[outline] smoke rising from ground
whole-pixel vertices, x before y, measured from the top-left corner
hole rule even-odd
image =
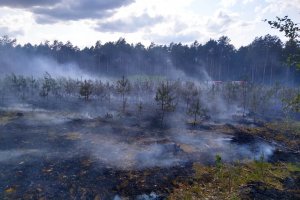
[[[77,64],[73,63],[60,64],[53,59],[41,56],[30,57],[24,56],[18,56],[17,55],[18,59],[9,58],[2,60],[2,66],[6,66],[0,68],[0,70],[2,77],[6,75],[13,74],[26,76],[31,77],[31,76],[36,77],[42,77],[46,72],[50,74],[54,77],[62,77],[76,79],[91,79],[96,78],[92,74],[84,71],[79,68]]]
[[[233,141],[233,136],[227,135],[212,131],[190,130],[181,127],[162,132],[155,130],[140,129],[126,124],[117,122],[106,124],[93,118],[85,118],[74,113],[63,113],[56,111],[41,110],[33,112],[30,110],[15,107],[14,111],[23,112],[24,116],[14,120],[16,121],[14,126],[21,124],[26,127],[26,131],[19,134],[29,135],[28,138],[24,138],[25,146],[21,149],[13,149],[1,151],[0,156],[0,162],[10,162],[16,160],[22,161],[21,157],[25,155],[38,158],[40,156],[54,159],[59,158],[68,158],[80,155],[90,155],[93,160],[101,166],[110,167],[120,169],[139,169],[157,167],[167,167],[181,165],[187,162],[194,161],[205,163],[213,163],[216,154],[221,155],[224,161],[232,162],[233,161],[247,159],[259,159],[262,154],[266,159],[271,155],[275,148],[270,145],[261,141],[254,141],[247,144],[238,144]],[[53,148],[52,140],[67,141],[71,143],[65,147],[61,146]],[[31,137],[38,137],[43,136],[39,141]],[[35,141],[33,144],[31,140]]]
[[[294,90],[289,88],[256,85],[246,81],[235,82],[227,81],[215,81],[206,69],[205,62],[199,61],[194,66],[196,73],[192,75],[179,68],[170,55],[163,53],[159,55],[164,64],[156,63],[153,67],[153,73],[146,69],[140,69],[136,71],[137,65],[130,66],[122,59],[122,55],[114,73],[107,71],[101,75],[85,69],[76,62],[60,62],[50,57],[18,53],[2,57],[0,89],[1,93],[0,100],[1,112],[18,112],[17,117],[4,116],[2,124],[8,129],[12,128],[8,125],[16,120],[18,126],[24,126],[28,129],[38,134],[43,133],[45,137],[41,144],[33,138],[26,138],[37,143],[24,150],[24,154],[40,155],[30,149],[39,149],[42,145],[41,155],[49,157],[88,155],[99,164],[120,169],[134,169],[158,167],[169,167],[195,161],[205,163],[213,163],[216,154],[220,154],[224,160],[230,162],[241,159],[258,159],[262,154],[266,159],[273,154],[274,147],[266,142],[255,140],[246,144],[241,144],[234,142],[233,137],[216,131],[204,131],[201,126],[209,126],[228,123],[232,124],[247,123],[253,126],[257,125],[257,120],[266,120],[265,115],[272,112],[271,118],[283,112],[283,105],[274,104],[270,102],[280,102],[282,96],[293,97]],[[0,161],[4,162],[13,158],[20,158],[23,154],[17,149],[8,149],[0,153]],[[165,84],[170,96],[164,98],[173,102],[159,102],[158,91]],[[52,149],[53,144],[49,141],[53,139],[70,143],[66,150],[61,147]],[[13,59],[15,55],[19,59]]]

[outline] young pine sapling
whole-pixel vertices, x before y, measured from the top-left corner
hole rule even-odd
[[[164,117],[166,112],[169,112],[174,111],[176,106],[174,102],[175,98],[176,98],[174,94],[172,94],[172,89],[168,82],[162,82],[158,87],[156,93],[155,100],[160,107],[161,115],[161,125],[163,125]]]

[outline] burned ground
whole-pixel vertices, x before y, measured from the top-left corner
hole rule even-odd
[[[267,159],[285,160],[287,156],[280,157],[277,152],[285,150],[274,146],[270,143],[261,140],[256,136],[247,132],[241,132],[239,128],[227,125],[205,124],[184,129],[178,127],[172,128],[164,127],[163,129],[153,126],[149,116],[142,119],[144,123],[139,124],[133,115],[126,115],[113,119],[108,119],[104,117],[88,118],[80,118],[73,113],[65,113],[40,109],[35,111],[29,110],[1,111],[0,158],[1,165],[0,170],[1,199],[38,199],[42,198],[51,199],[112,199],[116,197],[143,198],[151,194],[157,198],[166,198],[180,182],[188,182],[193,180],[193,163],[214,164],[215,155],[219,153],[226,162],[232,162],[237,160],[256,159],[263,153]],[[299,153],[294,155],[299,158]],[[132,122],[127,124],[126,120]]]

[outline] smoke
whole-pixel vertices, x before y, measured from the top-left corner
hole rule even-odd
[[[14,131],[18,136],[20,129],[15,129],[11,123],[16,123],[17,127],[21,124],[27,129],[21,133],[27,137],[28,147],[22,149],[16,148],[4,150],[0,154],[0,162],[5,162],[19,159],[24,155],[30,155],[36,157],[45,157],[55,159],[59,158],[62,159],[84,155],[88,155],[101,166],[126,170],[133,169],[140,169],[156,167],[169,167],[183,164],[187,162],[194,161],[205,163],[213,163],[216,154],[221,155],[224,161],[232,162],[231,161],[247,159],[258,159],[262,154],[266,159],[273,153],[274,148],[270,145],[261,141],[256,141],[245,144],[241,144],[233,142],[233,136],[212,131],[190,130],[177,123],[172,129],[158,133],[154,130],[135,127],[131,121],[135,119],[131,117],[127,120],[115,118],[110,123],[90,116],[85,117],[79,113],[44,110],[34,111],[23,109],[23,116],[11,121],[7,126],[2,126],[2,130],[7,132]],[[58,140],[61,145],[53,147],[53,141]],[[34,138],[41,138],[37,140]]]
[[[155,73],[148,72],[147,69],[143,69],[137,70],[138,66],[124,66],[124,69],[129,68],[130,73],[125,73],[130,76],[134,74],[139,75],[143,74],[147,76],[156,75],[164,80],[170,80],[175,81],[180,80],[181,82],[192,81],[200,89],[202,93],[199,98],[202,103],[204,108],[210,110],[210,117],[216,120],[226,121],[227,119],[231,120],[233,115],[241,111],[240,106],[233,102],[229,105],[225,102],[223,92],[214,92],[212,86],[206,83],[213,83],[213,79],[209,75],[205,69],[203,62],[198,61],[198,66],[192,66],[195,70],[195,74],[187,74],[183,71],[175,67],[172,60],[168,54],[162,54],[160,59],[164,60],[165,66],[153,66]],[[104,82],[115,83],[117,78],[111,78],[106,74],[99,76],[94,73],[83,70],[74,62],[70,62],[62,64],[49,57],[33,55],[28,55],[24,53],[16,51],[16,53],[14,50],[12,55],[2,56],[1,59],[2,64],[0,70],[2,76],[7,75],[12,73],[29,77],[37,77],[42,78],[47,71],[53,78],[61,78],[59,77],[70,78],[76,80],[101,80]],[[111,109],[104,106],[100,108],[94,104],[93,106],[85,105],[87,106],[77,108],[85,116],[95,117],[99,112],[102,115],[106,113],[116,113],[115,109],[111,111]],[[147,95],[139,95],[138,101],[148,103],[149,99],[154,101],[153,95],[158,84],[154,84],[154,92],[147,99]],[[137,100],[133,98],[133,94],[126,97],[128,104],[138,104]],[[121,66],[116,66],[115,71],[119,73],[122,73]],[[182,102],[178,102],[178,107],[184,107]],[[77,85],[77,96],[79,96],[79,90]],[[118,74],[117,76],[121,77],[124,74]],[[120,57],[130,56],[125,54]],[[39,89],[41,91],[41,83]],[[64,105],[65,107],[69,107],[68,105]],[[114,93],[111,97],[114,98]]]
[[[182,149],[187,152],[194,153],[198,154],[200,161],[205,163],[206,162],[210,163],[214,162],[215,155],[221,155],[223,160],[227,162],[233,162],[233,161],[249,159],[249,160],[261,158],[259,157],[263,154],[265,159],[266,159],[273,154],[274,148],[270,145],[263,142],[256,141],[253,143],[243,145],[237,144],[232,141],[233,137],[232,136],[214,132],[212,131],[188,131],[179,135],[174,138],[177,144],[179,144]]]
[[[169,167],[192,161],[199,161],[205,163],[214,162],[215,154],[220,154],[226,162],[241,159],[257,159],[262,154],[267,157],[271,155],[274,150],[270,145],[258,141],[252,144],[237,144],[233,142],[231,136],[211,131],[191,131],[187,124],[186,103],[182,99],[183,94],[177,94],[175,111],[166,113],[165,123],[169,129],[161,129],[155,130],[158,126],[160,107],[156,105],[154,98],[159,83],[145,79],[131,85],[131,91],[123,96],[117,91],[115,79],[104,75],[101,80],[109,81],[109,86],[102,84],[103,90],[99,96],[92,92],[89,100],[84,102],[79,93],[81,83],[74,82],[74,91],[68,97],[62,89],[66,81],[61,86],[61,95],[52,94],[45,98],[39,97],[39,92],[42,88],[41,83],[38,88],[36,94],[25,98],[22,93],[20,102],[14,102],[0,108],[6,112],[17,111],[25,114],[18,122],[34,130],[38,126],[43,126],[46,132],[50,127],[54,134],[72,142],[72,146],[58,153],[51,149],[51,141],[43,141],[48,148],[44,155],[52,157],[59,156],[75,156],[88,154],[101,165],[121,169],[140,169],[156,167]],[[174,66],[170,58],[166,57],[167,66],[156,67],[159,77],[169,81],[176,86],[173,92],[180,93],[181,89],[189,90],[186,88],[182,88],[187,81],[194,81],[196,89],[201,92],[197,97],[201,102],[203,108],[207,110],[211,120],[207,122],[211,124],[213,120],[226,123],[232,120],[232,116],[241,112],[241,107],[237,102],[233,101],[229,103],[225,100],[223,90],[217,88],[203,66],[198,66],[196,76],[188,75]],[[100,78],[79,68],[77,64],[73,63],[61,64],[50,58],[39,56],[28,57],[24,55],[19,55],[18,59],[2,58],[5,67],[0,68],[3,75],[13,73],[31,77],[42,77],[47,71],[53,78],[66,77],[77,80],[90,79],[96,80]],[[13,150],[11,154],[4,153],[2,157],[19,157],[23,155]],[[126,112],[121,111],[122,99],[126,100]],[[143,104],[139,114],[137,103]],[[140,73],[147,74],[146,70]],[[13,98],[17,98],[16,94]]]
[[[15,149],[11,150],[0,150],[0,163],[3,162],[10,162],[21,158],[21,157],[25,158],[23,157],[30,155],[38,156],[42,154],[42,151],[39,149]]]
[[[75,62],[71,62],[63,64],[59,63],[52,58],[44,56],[29,56],[19,52],[11,55],[5,56],[1,56],[0,61],[1,62],[0,73],[2,77],[13,73],[17,75],[21,75],[31,77],[42,77],[47,72],[53,77],[63,77],[75,79],[95,79],[96,77],[90,73],[79,68],[79,67]]]
[[[159,144],[155,142],[149,144],[145,144],[141,141],[128,141],[124,138],[119,136],[111,136],[108,134],[101,135],[99,134],[80,134],[79,148],[87,151],[99,162],[108,166],[123,169],[143,168],[160,167],[166,167],[173,166],[181,160],[175,156],[176,152],[173,148],[174,148],[174,143]]]
[[[209,131],[191,131],[183,129],[177,129],[180,133],[165,133],[165,136],[151,134],[151,137],[144,135],[141,137],[134,135],[130,135],[122,130],[118,133],[109,126],[104,126],[102,130],[96,133],[92,133],[86,130],[88,133],[69,133],[66,137],[76,139],[78,148],[75,152],[86,152],[92,156],[99,164],[109,167],[128,170],[129,169],[139,169],[157,167],[169,167],[183,164],[190,161],[198,161],[204,163],[213,163],[216,154],[221,155],[224,161],[229,162],[247,159],[259,159],[263,154],[265,159],[272,155],[274,148],[270,145],[259,141],[247,144],[237,144],[232,141],[232,136]]]

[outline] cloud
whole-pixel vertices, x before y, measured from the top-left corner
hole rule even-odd
[[[134,2],[134,0],[75,0],[77,1],[69,0],[42,0],[44,1],[32,0],[27,1],[21,0],[5,0],[0,2],[0,6],[13,7],[22,8],[29,11],[33,13],[37,23],[55,23],[61,21],[71,20],[92,19],[97,19],[112,15],[116,9]]]
[[[298,10],[300,9],[300,0],[288,0],[290,1],[284,0],[266,0],[267,5],[262,9],[258,10],[263,14],[270,13],[283,14],[287,15],[285,14],[290,13],[287,11]]]
[[[8,35],[11,36],[15,37],[21,35],[25,34],[24,33],[24,31],[20,29],[14,30],[12,30],[8,27],[4,26],[0,26],[0,36]]]
[[[235,5],[236,5],[237,1],[238,0],[221,0],[221,5],[224,7],[231,7]]]
[[[150,16],[146,13],[143,14],[138,16],[131,16],[125,19],[119,19],[112,21],[108,21],[100,23],[99,23],[97,28],[96,29],[97,31],[106,32],[117,32],[130,33],[135,32],[143,28],[147,27],[152,26],[163,21],[165,17],[160,16],[156,16],[152,17]]]
[[[157,0],[0,0],[0,34],[7,34],[11,36],[19,34],[17,38],[20,43],[24,44],[28,42],[37,44],[45,40],[53,40],[57,39],[65,42],[69,40],[73,43],[81,47],[90,46],[101,37],[101,42],[106,42],[116,40],[121,37],[125,37],[129,43],[134,43],[141,42],[147,45],[152,41],[156,43],[168,43],[172,41],[185,43],[192,42],[196,39],[200,42],[205,42],[210,38],[216,39],[223,35],[229,36],[235,45],[239,46],[248,44],[251,40],[257,36],[266,34],[272,32],[267,24],[262,22],[263,19],[272,19],[276,16],[283,16],[288,14],[293,20],[297,22],[299,18],[300,0],[265,0],[261,1],[255,0],[223,0],[207,2],[203,0],[163,0],[165,1]],[[25,32],[21,37],[22,31]]]
[[[207,21],[207,27],[210,32],[219,33],[224,33],[228,30],[229,26],[233,24],[236,20],[235,21],[235,17],[232,13],[232,15],[228,14],[223,11],[218,11],[214,16]]]
[[[53,5],[62,0],[1,0],[0,2],[0,6],[10,7],[15,8],[15,7],[20,8],[28,8],[36,6],[38,6]]]
[[[254,2],[254,0],[243,0],[243,4],[246,4]]]
[[[178,43],[176,42],[184,43],[188,43],[196,41],[194,40],[199,40],[199,38],[204,37],[200,32],[196,31],[187,31],[189,32],[184,32],[168,34],[164,34],[150,33],[145,34],[144,37],[146,39],[150,39],[160,44],[167,44],[173,42]]]

